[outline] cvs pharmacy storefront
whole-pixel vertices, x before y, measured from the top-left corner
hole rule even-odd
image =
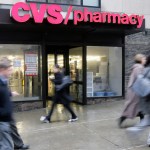
[[[0,9],[0,57],[7,57],[13,61],[13,73],[9,80],[9,85],[11,89],[20,93],[20,96],[14,98],[15,104],[22,108],[25,104],[31,107],[45,107],[48,100],[51,100],[55,92],[54,90],[54,86],[49,79],[49,76],[53,76],[53,65],[57,63],[63,68],[65,68],[66,74],[70,75],[73,81],[73,85],[69,89],[70,94],[74,97],[75,102],[83,104],[87,104],[97,99],[123,97],[125,92],[124,79],[124,75],[125,59],[124,55],[125,51],[125,44],[124,40],[126,35],[136,33],[144,30],[144,16],[112,13],[108,12],[92,11],[87,7],[80,8],[72,6],[63,6],[55,4],[41,4],[20,2],[15,4],[9,9]]]

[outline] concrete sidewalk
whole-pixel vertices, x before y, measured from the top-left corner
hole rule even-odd
[[[119,117],[123,107],[124,101],[115,101],[111,102],[106,102],[96,105],[80,106],[72,105],[79,118],[77,122],[72,123],[68,123],[69,115],[68,113],[62,106],[58,105],[53,115],[52,119],[53,123],[47,124],[41,123],[39,120],[41,116],[47,114],[45,109],[36,110],[25,112],[20,112],[15,114],[16,116],[17,124],[20,133],[23,138],[25,143],[30,144],[31,150],[130,150],[146,150],[150,149],[146,144],[147,137],[149,132],[149,128],[140,133],[131,133],[126,131],[127,128],[119,129],[117,125],[117,118]],[[136,119],[132,120],[128,120],[124,122],[123,126],[125,127],[134,125],[136,123],[140,121],[137,117]]]

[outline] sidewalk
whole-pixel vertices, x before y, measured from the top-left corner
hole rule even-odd
[[[63,107],[58,105],[57,109],[56,109],[52,118],[52,123],[48,124],[44,124],[39,121],[41,115],[45,115],[46,111],[45,109],[42,109],[25,112],[16,113],[17,125],[20,133],[23,138],[25,143],[30,144],[31,150],[148,150],[150,149],[146,144],[147,137],[148,135],[149,129],[146,129],[144,132],[136,134],[127,132],[125,128],[119,129],[117,125],[117,119],[120,115],[124,102],[125,101],[116,101],[112,102],[106,102],[96,105],[80,106],[72,105],[79,118],[77,122],[72,123],[68,123],[69,115],[67,111],[63,109]],[[124,127],[131,126],[138,122],[140,120],[137,118],[134,120],[128,120],[123,123]]]

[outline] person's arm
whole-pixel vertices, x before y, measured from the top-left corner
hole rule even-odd
[[[8,114],[9,110],[10,109],[8,105],[9,93],[6,93],[8,92],[4,90],[6,89],[0,88],[0,104],[1,102],[0,109],[0,116],[4,117],[5,116]]]
[[[53,82],[56,84],[61,84],[62,82],[63,75],[60,73],[59,73],[55,75],[55,79],[53,79]]]

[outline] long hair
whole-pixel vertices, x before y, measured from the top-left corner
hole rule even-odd
[[[150,54],[148,57],[147,55],[146,62],[145,67],[146,67],[150,66]]]

